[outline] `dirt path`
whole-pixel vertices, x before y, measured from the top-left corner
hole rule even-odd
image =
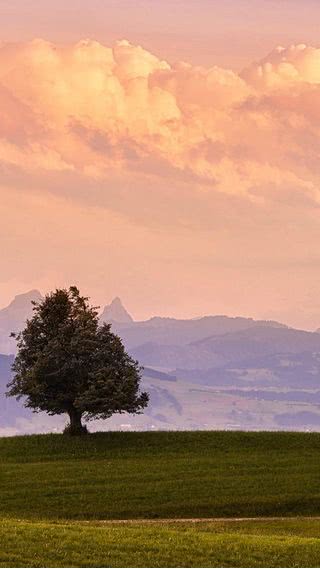
[[[77,523],[106,525],[111,524],[128,525],[151,524],[161,524],[206,523],[250,522],[251,521],[257,522],[274,521],[282,521],[311,520],[320,521],[320,516],[308,516],[276,517],[262,516],[260,517],[224,517],[202,518],[173,518],[143,519],[125,519],[103,520],[77,520]]]

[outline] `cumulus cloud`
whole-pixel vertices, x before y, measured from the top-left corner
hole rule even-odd
[[[302,44],[285,48],[279,47],[261,61],[253,64],[239,74],[218,67],[206,68],[180,63],[171,65],[145,50],[126,41],[119,41],[110,48],[86,39],[75,45],[61,46],[40,40],[22,44],[1,44],[0,49],[0,157],[1,178],[8,185],[18,180],[28,190],[38,186],[44,191],[72,193],[73,198],[86,199],[121,210],[121,204],[130,194],[130,203],[136,199],[142,203],[148,193],[165,186],[180,196],[206,196],[206,203],[217,193],[240,196],[259,205],[269,201],[290,201],[291,197],[309,206],[318,203],[320,175],[318,166],[320,117],[320,50]],[[154,198],[151,205],[154,211],[157,202]]]
[[[320,49],[315,48],[304,44],[297,44],[287,48],[279,46],[266,57],[259,62],[253,64],[243,71],[242,75],[244,79],[258,88],[267,89],[284,86],[290,83],[295,84],[305,82],[312,84],[320,84]]]

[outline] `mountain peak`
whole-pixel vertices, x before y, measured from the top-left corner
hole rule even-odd
[[[16,295],[10,303],[9,305],[4,308],[0,309],[0,352],[6,354],[15,352],[16,348],[16,341],[10,337],[10,332],[18,332],[25,328],[25,324],[27,319],[32,317],[33,313],[33,308],[32,301],[38,302],[43,298],[41,294],[38,290],[31,290],[26,293]]]
[[[131,316],[127,311],[123,305],[121,300],[119,297],[115,297],[110,304],[105,307],[101,315],[101,320],[105,322],[128,323],[134,322]]]
[[[121,300],[119,297],[115,297],[112,301],[110,305],[111,306],[122,306],[120,307],[124,308]]]
[[[23,308],[27,305],[33,301],[38,301],[42,299],[42,295],[41,294],[38,290],[34,289],[24,293],[16,295],[9,305],[8,307]]]

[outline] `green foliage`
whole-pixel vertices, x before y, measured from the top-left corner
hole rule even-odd
[[[312,433],[177,432],[115,433],[109,432],[71,438],[57,435],[14,437],[0,439],[0,516],[12,516],[17,518],[82,520],[132,518],[180,518],[203,517],[320,515],[319,470],[320,434]]]
[[[139,385],[141,377],[139,364],[127,354],[119,337],[111,332],[110,325],[104,324],[100,327],[96,309],[90,306],[86,297],[82,297],[75,286],[68,290],[62,289],[47,295],[43,301],[35,304],[33,317],[27,321],[26,327],[17,337],[18,352],[13,365],[14,376],[8,387],[8,396],[26,397],[25,405],[36,411],[47,411],[50,415],[69,413],[70,425],[67,430],[70,434],[81,434],[85,432],[81,422],[82,415],[87,419],[108,418],[113,414],[125,412],[134,413],[140,412],[148,403],[148,394],[139,392]]]

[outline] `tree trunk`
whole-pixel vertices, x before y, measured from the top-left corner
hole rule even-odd
[[[86,427],[83,426],[81,421],[82,413],[77,409],[73,406],[71,406],[68,411],[68,416],[69,414],[70,421],[69,425],[65,428],[65,433],[72,435],[82,435],[86,433],[87,431]]]

